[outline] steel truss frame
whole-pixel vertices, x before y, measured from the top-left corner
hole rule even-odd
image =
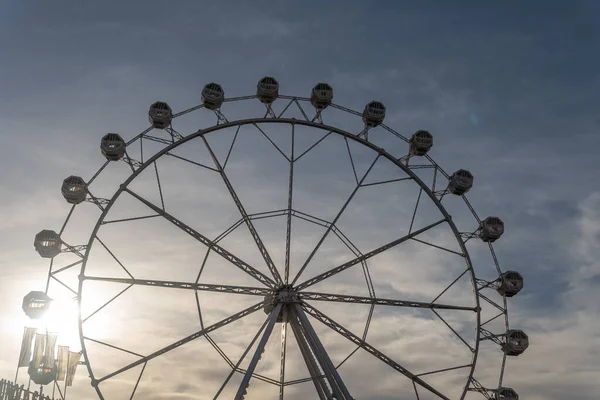
[[[217,121],[215,125],[188,135],[181,135],[170,126],[166,129],[169,140],[149,134],[152,128],[147,129],[128,142],[127,147],[139,141],[141,160],[136,160],[127,155],[123,159],[133,172],[110,199],[94,197],[89,190],[89,186],[109,163],[105,163],[88,182],[88,197],[86,201],[96,205],[102,213],[87,244],[72,246],[63,242],[62,251],[76,254],[81,259],[56,270],[50,262],[46,292],[52,279],[76,294],[80,307],[86,281],[102,281],[127,285],[123,290],[89,315],[79,317],[79,329],[84,358],[92,383],[100,399],[105,399],[99,387],[101,383],[138,365],[144,365],[138,383],[148,362],[157,357],[198,338],[205,338],[231,367],[231,373],[215,397],[217,399],[234,372],[245,375],[234,399],[243,399],[252,378],[280,387],[279,399],[283,400],[286,386],[312,381],[320,399],[348,400],[352,398],[337,369],[359,349],[366,351],[412,381],[417,399],[417,386],[443,399],[449,399],[441,391],[422,380],[422,376],[455,369],[469,369],[468,376],[461,398],[469,391],[479,392],[489,399],[493,390],[484,388],[474,377],[480,340],[491,340],[501,345],[503,334],[494,335],[483,327],[503,315],[508,331],[508,316],[506,298],[499,304],[480,292],[498,287],[498,280],[489,282],[477,279],[465,243],[476,234],[460,232],[441,203],[448,190],[436,186],[439,175],[448,179],[449,175],[428,155],[422,157],[428,164],[410,164],[411,155],[396,157],[369,141],[367,126],[356,134],[324,124],[322,109],[311,118],[300,103],[310,102],[309,98],[290,96],[278,96],[288,102],[279,115],[268,104],[264,118],[229,121],[220,109],[214,111]],[[195,291],[201,330],[148,355],[141,355],[84,335],[84,323],[135,285]],[[197,278],[194,283],[141,279],[135,278],[97,235],[102,225],[162,217],[207,247],[208,251]],[[471,351],[473,360],[469,364],[416,374],[408,370],[369,344],[366,340],[375,305],[381,306],[423,308],[430,309]],[[331,134],[341,135],[347,143],[352,140],[375,151],[376,156],[366,173],[361,178],[357,174],[349,147],[348,152],[357,185],[333,221],[325,221],[293,208],[294,164]],[[210,239],[167,212],[163,197],[157,162],[162,156],[170,156],[212,171],[220,175],[237,207],[241,218],[216,238]],[[414,241],[437,248],[462,257],[466,265],[465,271],[429,303],[376,297],[368,266],[368,259],[408,241]],[[239,131],[242,126],[255,126],[289,163],[288,208],[248,215],[228,178],[225,169]],[[363,254],[335,224],[358,190],[370,186],[386,184],[410,179],[419,185],[420,189],[408,234]],[[202,291],[273,297],[273,310],[238,362],[234,364],[209,334],[263,308],[268,304],[265,299],[210,326],[204,326],[198,295]],[[291,222],[295,218],[322,226],[326,231],[296,276],[290,277],[290,248]],[[356,258],[303,281],[298,280],[329,233],[337,236]],[[253,224],[254,219],[285,217],[287,227],[285,264],[282,276],[277,269]],[[254,287],[199,283],[209,252],[217,254],[256,280],[261,285]],[[363,335],[359,337],[314,307],[315,301],[367,304],[371,306]],[[358,264],[362,266],[370,297],[311,292],[306,289]],[[219,245],[220,241],[243,224],[248,228],[271,274],[267,276]],[[99,378],[95,376],[87,356],[86,341],[91,341],[138,356],[138,360],[125,367]],[[333,364],[312,326],[309,315],[356,345],[356,349],[337,366]],[[281,356],[280,379],[275,380],[256,373],[255,368],[279,318],[281,325]],[[95,241],[104,247],[130,278],[117,278],[85,275],[85,266]],[[288,324],[291,328],[309,372],[309,378],[292,381],[285,381],[286,347]],[[472,347],[437,313],[436,308],[474,313],[476,323],[475,342]],[[473,284],[474,306],[458,306],[436,303],[438,299],[467,272]],[[111,208],[123,193],[128,193],[154,213],[148,216],[113,220],[106,219]],[[129,189],[130,183],[148,167],[154,167],[162,204],[156,205]],[[172,150],[195,138],[203,141],[213,160],[214,166],[202,165],[174,154]],[[440,224],[448,224],[461,248],[458,252],[423,241],[417,237]],[[382,157],[392,162],[406,174],[407,178],[365,184],[365,179],[375,164]],[[206,139],[207,135],[228,128],[238,128],[226,159],[222,165]],[[274,123],[291,125],[292,146],[289,158],[259,126]],[[443,218],[421,229],[413,230],[417,209],[423,193],[437,206]],[[300,155],[294,153],[295,126],[306,126],[327,132],[322,138]],[[55,275],[80,265],[79,288],[74,290],[59,280]],[[480,319],[480,298],[499,310],[496,316],[482,323]],[[164,144],[165,148],[144,161],[143,142],[148,140]],[[414,171],[428,167],[434,170],[433,184],[428,185]],[[240,363],[261,336],[248,369],[240,369]],[[295,105],[305,119],[284,118],[284,112]],[[407,144],[408,139],[385,125],[379,126]],[[256,95],[225,99],[225,103],[255,99]],[[362,114],[332,103],[330,107],[358,116]],[[462,197],[478,224],[481,220],[466,198]],[[488,243],[499,276],[501,272],[493,247]],[[174,114],[174,118],[202,108],[197,106]],[[498,386],[502,385],[506,356],[504,356]],[[61,235],[74,210],[73,205],[61,230]]]

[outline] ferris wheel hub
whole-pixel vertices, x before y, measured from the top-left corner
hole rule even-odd
[[[282,285],[275,289],[272,294],[265,296],[265,302],[264,311],[268,316],[276,309],[277,304],[282,304],[280,310],[280,314],[277,318],[277,322],[287,322],[287,310],[290,304],[300,303],[300,300],[296,290],[292,285]]]

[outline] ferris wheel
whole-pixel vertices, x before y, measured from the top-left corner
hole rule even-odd
[[[392,398],[438,399],[477,398],[517,400],[517,392],[503,383],[507,356],[519,356],[530,344],[525,332],[509,327],[507,300],[521,291],[524,279],[517,271],[501,271],[493,245],[504,233],[504,222],[497,216],[480,218],[464,195],[475,185],[472,173],[464,168],[449,174],[432,159],[433,134],[420,129],[408,138],[385,125],[386,107],[379,101],[370,101],[360,113],[333,103],[333,89],[328,83],[317,83],[308,97],[280,95],[277,79],[265,77],[258,81],[256,95],[227,98],[221,85],[209,82],[201,91],[202,104],[177,113],[163,100],[149,106],[150,127],[127,141],[119,133],[105,133],[99,144],[104,163],[88,181],[74,174],[63,181],[61,194],[72,207],[60,231],[45,229],[35,236],[34,246],[41,257],[52,259],[47,280],[68,288],[76,297],[80,308],[79,333],[84,361],[99,399],[112,399],[108,385],[136,369],[131,398],[143,395],[140,383],[147,367],[175,352],[190,365],[209,363],[202,371],[224,369],[213,392],[208,393],[208,379],[193,398],[268,398],[294,398],[345,399],[375,398],[380,393],[392,393]],[[52,300],[47,284],[46,292],[32,292],[24,299],[24,311],[36,319]],[[109,242],[112,235],[127,250],[140,236],[142,244],[132,257],[144,258],[136,271]],[[98,194],[109,186],[98,182],[118,165],[122,177],[107,196]],[[164,336],[177,339],[152,351],[136,351],[131,348]],[[172,309],[164,319],[145,326],[142,318],[152,318],[151,306]],[[118,331],[128,323],[146,328],[117,344]],[[75,212],[84,206],[95,213],[91,223],[78,225]],[[122,226],[160,220],[162,229],[136,228],[135,235]],[[77,270],[78,288],[69,288],[59,276]],[[101,358],[109,350],[132,358],[116,367],[115,357]],[[152,289],[152,295],[122,299],[136,288]],[[194,294],[190,303],[168,299],[172,293]],[[96,338],[93,334],[111,325],[111,341]],[[120,288],[105,300],[97,284]],[[212,354],[196,353],[190,346],[201,341]],[[180,261],[190,279],[169,278],[178,274]],[[112,308],[114,314],[93,325],[94,319]],[[179,328],[178,317],[193,325],[191,331]],[[94,258],[100,250],[109,255],[94,266]],[[196,318],[188,321],[183,310],[191,308]],[[109,260],[118,266],[120,274],[106,268]],[[201,116],[186,123],[179,121],[197,114]],[[168,170],[176,171],[171,179],[162,175]],[[70,225],[73,239],[64,238]],[[258,321],[253,329],[244,320]],[[165,266],[162,257],[172,257]],[[128,204],[118,208],[126,196]]]

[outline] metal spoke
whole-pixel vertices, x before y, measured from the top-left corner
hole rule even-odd
[[[435,302],[459,280],[470,270],[468,269],[466,269],[445,288],[441,293],[432,300],[432,303]]]
[[[223,165],[223,169],[225,169],[233,149],[239,133],[241,126],[242,125],[239,125],[236,130],[235,134],[230,147],[227,154],[225,161]]]
[[[370,258],[394,247],[435,227],[436,226],[446,221],[446,219],[442,219],[410,234],[409,234],[371,251],[345,263],[337,267],[331,269],[297,285],[296,288],[299,291],[322,281]]]
[[[459,253],[459,252],[444,248],[444,247],[433,244],[416,238],[413,238],[412,240],[429,246],[435,248],[454,254],[462,257],[466,257],[464,253]]]
[[[101,221],[101,225],[104,225],[113,223],[128,222],[158,217],[161,215],[155,214],[153,215],[144,216],[138,217],[134,217],[119,219],[113,220]]]
[[[139,383],[142,377],[144,372],[147,365],[147,361],[143,366],[138,378],[134,387],[132,393],[130,397],[130,400],[132,400],[139,385]]]
[[[306,121],[310,121],[310,120],[300,103],[298,102],[298,98],[295,98],[294,101],[299,109],[303,116]]]
[[[352,167],[353,175],[354,175],[356,184],[359,185],[358,175],[357,174],[354,162],[349,145],[349,143],[347,137],[344,137],[345,142],[349,158]]]
[[[408,180],[412,180],[412,177],[407,177],[405,178],[401,178],[391,179],[383,181],[376,182],[363,184],[360,186],[365,187],[380,185],[396,182],[399,182]]]
[[[284,158],[290,162],[291,162],[290,158],[284,153],[262,129],[255,123],[253,124],[260,132],[276,149]]]
[[[502,316],[506,314],[505,313],[504,311],[491,318],[482,323],[481,324],[480,326],[482,327],[493,321]]]
[[[327,293],[305,292],[301,292],[297,295],[303,300],[325,301],[334,302],[351,303],[360,304],[368,304],[386,306],[408,307],[413,308],[440,309],[458,310],[471,311],[476,311],[476,307],[470,307],[442,304],[388,299],[346,295],[331,294]]]
[[[64,283],[53,275],[50,277],[72,293],[76,296],[78,296],[78,295],[77,291],[73,289]]]
[[[77,261],[60,268],[56,270],[51,272],[52,275],[55,275],[61,272],[73,267],[82,263],[83,261],[84,260],[79,260]]]
[[[169,140],[162,138],[154,136],[149,135],[145,135],[142,139],[146,139],[149,140],[163,144],[167,145],[171,145],[173,142],[173,140]],[[144,140],[140,140],[140,144],[142,144]],[[141,158],[143,162],[143,155]],[[142,148],[141,152],[143,150]]]
[[[75,205],[72,205],[66,218],[58,234],[59,236],[62,235],[75,209]]]
[[[285,107],[277,117],[277,119],[281,118],[283,114],[284,114],[294,101],[294,100],[293,96],[291,99]]]
[[[360,338],[312,306],[305,303],[302,305],[306,312],[348,340],[356,344],[383,362],[432,393],[445,400],[450,400],[446,396],[414,374]]]
[[[206,136],[202,136],[202,140],[203,140],[226,186],[251,234],[268,267],[276,282],[281,285],[283,282],[280,275],[255,228],[234,189],[225,172],[221,166],[217,158],[205,137]]]
[[[324,135],[324,136],[312,145],[306,150],[297,157],[296,158],[294,161],[298,161],[299,160],[306,154],[329,136],[334,131],[329,131],[328,133]]]
[[[274,287],[276,283],[271,279],[242,260],[230,253],[226,250],[204,236],[168,213],[135,193],[127,188],[122,189],[130,194],[150,208],[203,244],[214,251],[218,254],[255,279],[267,286]]]
[[[423,373],[418,374],[417,376],[422,376],[434,374],[442,372],[445,372],[459,369],[471,367],[474,365],[472,364],[464,364],[466,365],[462,365],[448,368],[440,369]]]
[[[84,323],[92,317],[111,303],[125,292],[130,289],[133,285],[129,285],[124,289],[116,295],[114,296],[108,301],[89,315],[86,318],[82,319],[82,324]]]
[[[420,201],[423,190],[424,189],[420,188],[416,203],[411,220],[410,226],[409,229],[409,234],[410,232],[411,234],[414,223],[416,215]]]
[[[432,310],[436,315],[453,333],[468,347],[471,352],[471,353],[475,353],[475,349],[468,343],[466,341],[456,330],[452,328],[450,324],[443,318],[441,316],[439,313],[432,309]]]
[[[209,170],[214,172],[218,172],[215,168],[209,167],[205,165],[191,160],[181,156],[179,156],[170,152],[167,152],[166,154],[173,157],[178,159],[192,164]]]
[[[295,124],[292,124],[291,157],[289,171],[288,197],[287,210],[286,233],[285,263],[284,280],[287,285],[289,282],[289,275],[291,251],[291,223],[292,217],[293,195],[294,171],[294,166]]]
[[[128,270],[114,254],[104,243],[97,235],[96,239],[102,246],[111,256],[121,267],[127,274],[130,278],[134,278],[133,276]]]
[[[141,354],[127,350],[123,348],[98,340],[87,337],[84,337],[84,339],[110,348],[124,352],[133,355],[140,357],[144,357]]]
[[[340,210],[334,219],[331,224],[322,236],[317,244],[300,269],[295,278],[292,282],[292,285],[295,284],[314,256],[327,237],[331,231],[333,227],[341,217],[344,212],[351,201],[370,172],[381,155],[378,154],[365,173]]]
[[[159,193],[161,202],[161,206],[164,211],[165,209],[165,204],[162,189],[159,174],[157,164],[155,160],[154,163],[153,161],[156,176]]]
[[[250,295],[265,296],[271,294],[272,290],[268,288],[262,288],[241,286],[195,283],[168,281],[151,280],[137,279],[117,278],[90,276],[86,276],[81,279],[86,280],[108,282],[135,285],[156,287],[182,289],[191,290],[239,294]]]
[[[111,162],[107,160],[104,163],[92,177],[92,178],[89,179],[87,183],[87,186],[91,185],[91,184],[99,175],[106,167],[106,166]]]
[[[198,273],[197,277],[195,281],[196,285],[200,280],[201,276],[207,263],[211,250],[210,248],[208,249],[207,250],[201,266]]]
[[[282,307],[280,302],[271,313],[269,317],[267,326],[266,326],[261,339],[256,349],[253,357],[236,394],[235,400],[243,400],[251,378],[264,350],[269,339]]]
[[[263,308],[266,302],[264,301],[256,304],[201,330],[155,352],[145,357],[103,377],[97,380],[98,384],[117,375],[122,373],[143,363],[151,360],[185,344],[229,324],[255,312]]]

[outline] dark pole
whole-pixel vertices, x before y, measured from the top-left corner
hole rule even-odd
[[[15,381],[15,385],[17,382],[19,370],[19,366],[21,359],[21,353],[23,349],[23,343],[21,346],[21,351],[19,354],[19,358],[16,370]],[[27,327],[24,327],[24,330],[22,342],[24,341],[27,329]]]

